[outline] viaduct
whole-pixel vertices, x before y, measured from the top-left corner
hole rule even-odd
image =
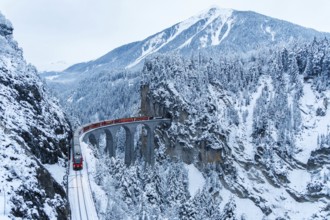
[[[100,122],[101,126],[94,129],[89,130],[84,133],[82,128],[77,132],[75,132],[75,136],[74,140],[77,141],[79,140],[79,136],[83,136],[83,141],[96,140],[96,145],[99,146],[100,136],[101,134],[105,134],[106,138],[106,152],[108,152],[110,157],[116,157],[116,151],[117,145],[116,134],[122,126],[125,130],[126,134],[125,151],[125,156],[124,160],[126,165],[128,166],[134,163],[135,158],[134,151],[134,135],[136,131],[138,125],[142,125],[146,128],[147,132],[146,150],[144,154],[145,159],[148,164],[154,165],[155,160],[154,153],[154,132],[156,128],[160,125],[171,125],[171,119],[165,118],[155,117],[153,118],[149,118],[145,120],[140,120],[128,122],[124,122],[125,120],[118,119],[113,121],[117,121],[119,122],[108,125],[104,125]],[[86,124],[83,128],[87,126]]]

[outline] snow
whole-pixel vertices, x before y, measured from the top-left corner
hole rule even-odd
[[[6,220],[11,218],[7,217],[7,213],[8,215],[10,211],[10,208],[8,204],[7,203],[9,198],[7,197],[6,199],[5,193],[3,188],[0,188],[0,219],[2,220]]]
[[[49,218],[49,219],[53,219],[53,220],[57,219],[57,217],[55,213],[54,212],[53,208],[47,203],[45,203],[44,208],[45,213],[46,213]]]
[[[191,18],[186,20],[174,26],[175,29],[174,34],[167,39],[168,40],[164,39],[164,32],[162,32],[158,34],[145,43],[142,48],[142,52],[140,56],[133,63],[129,64],[126,68],[130,68],[136,65],[137,64],[147,56],[158,51],[159,50],[178,36],[178,35],[198,21],[198,17],[193,17]],[[147,48],[146,50],[143,48]]]
[[[212,13],[210,9],[202,11],[199,15],[190,18],[172,27],[175,29],[173,34],[167,39],[164,38],[164,32],[159,33],[146,42],[142,47],[141,55],[133,62],[125,67],[130,68],[138,64],[142,60],[149,55],[158,51],[166,45],[172,41],[179,35],[200,20],[207,19],[207,21],[201,29],[201,31],[203,30],[216,19],[220,17],[224,24],[232,14],[233,10],[231,9],[224,9],[213,7],[214,11],[213,9]],[[189,44],[194,36],[193,36],[180,46],[179,49]],[[201,39],[202,47],[205,47],[207,42],[207,35],[205,39]],[[226,33],[221,40],[221,41],[227,36],[229,32],[229,27]],[[230,22],[227,26],[231,26]],[[220,27],[219,34],[220,34],[221,29]],[[195,36],[198,34],[196,32]]]
[[[70,96],[67,100],[67,102],[72,103],[73,101],[73,96]]]
[[[200,171],[192,164],[189,165],[185,164],[185,167],[188,171],[188,177],[189,183],[188,187],[190,194],[192,197],[196,195],[196,194],[199,190],[201,191],[205,183],[205,179]]]
[[[221,190],[220,195],[223,199],[220,205],[220,209],[223,210],[225,205],[231,200],[229,199],[234,199],[236,205],[237,217],[239,217],[244,216],[247,220],[254,219],[259,220],[263,219],[264,214],[262,212],[259,207],[258,207],[249,199],[240,198],[226,189],[222,189],[224,190]]]
[[[181,49],[189,45],[190,45],[191,41],[192,41],[193,37],[189,38],[189,39],[177,48]]]
[[[270,185],[260,171],[255,169],[250,170],[247,172],[238,166],[238,175],[245,188],[255,196],[259,197],[259,192],[266,201],[259,204],[262,206],[271,206],[272,212],[267,219],[275,219],[280,216],[284,218],[287,214],[293,219],[309,219],[312,213],[317,213],[322,206],[322,202],[298,202],[287,192],[285,188],[278,188]],[[228,202],[231,197],[235,200],[237,207],[237,216],[244,215],[249,219],[263,219],[263,214],[260,208],[256,207],[250,199],[239,198],[226,190],[220,191],[223,201],[220,208],[224,207],[224,203]],[[294,187],[298,190],[303,190],[303,185],[308,179],[308,174],[304,174],[299,171],[294,171],[289,174],[289,179],[293,182],[289,185]],[[264,181],[256,181],[252,182],[249,180],[249,175],[256,175]],[[302,184],[298,182],[302,180]]]
[[[217,31],[212,30],[206,31],[208,32],[215,33],[215,35],[211,36],[211,45],[219,45],[222,40],[222,38],[219,42],[219,37],[221,30],[226,22],[232,14],[232,10],[228,9],[224,9],[216,8],[216,9],[215,13],[210,16],[202,29],[203,30],[207,27],[213,22],[220,17],[222,25]],[[202,48],[207,46],[208,39],[208,35],[205,35],[200,38],[201,48],[202,46]],[[228,31],[230,28],[227,29],[226,34],[230,33]],[[227,36],[223,36],[223,40],[225,37]]]
[[[317,148],[317,139],[318,135],[325,134],[329,131],[330,123],[330,108],[327,109],[325,117],[316,116],[316,109],[322,106],[323,99],[318,99],[314,93],[312,89],[310,84],[304,84],[303,91],[304,95],[301,99],[300,106],[302,113],[303,125],[303,130],[301,134],[297,138],[296,144],[300,151],[296,154],[296,158],[299,158],[300,162],[307,163],[311,152]]]
[[[275,34],[277,34],[273,31],[272,31],[271,27],[267,26],[265,29],[265,31],[271,35],[272,39],[272,41],[275,41]]]
[[[330,166],[324,166],[320,171],[320,173],[319,173],[321,181],[323,181],[323,182],[327,187],[328,189],[329,190],[330,188]],[[330,193],[328,190],[328,196]]]
[[[50,172],[52,176],[57,182],[61,184],[63,181],[63,177],[65,176],[66,172],[66,168],[64,167],[59,164],[45,164],[44,167]]]
[[[45,77],[46,80],[51,81],[55,80],[55,79],[59,78],[59,75],[55,75],[51,76]]]
[[[206,33],[204,36],[200,37],[199,41],[200,40],[201,47],[203,48],[207,46],[208,40],[208,36]]]
[[[230,19],[231,16],[233,11],[231,10],[223,10],[221,14],[220,12],[221,23],[222,23],[220,27],[215,31],[213,31],[214,35],[212,35],[211,40],[212,40],[211,45],[219,45],[228,35],[231,29],[231,26],[233,22],[233,19]],[[223,27],[225,26],[226,23],[228,26],[228,27],[225,33],[219,41],[219,36]]]
[[[255,154],[254,148],[252,142],[252,138],[253,118],[253,113],[255,105],[257,100],[261,95],[263,89],[267,84],[269,91],[272,91],[273,89],[271,78],[266,76],[263,76],[260,80],[260,84],[255,93],[251,94],[250,105],[241,107],[242,111],[242,112],[247,111],[248,111],[248,115],[246,119],[246,123],[244,125],[243,123],[243,128],[239,130],[237,135],[242,136],[243,140],[247,140],[244,144],[244,152],[247,157],[248,155],[248,158],[253,159]]]
[[[254,202],[249,199],[245,199],[235,196],[236,210],[237,210],[238,216],[244,216],[248,219],[262,219],[264,215],[260,209],[260,208],[255,205]]]
[[[305,170],[295,169],[291,171],[289,171],[289,173],[288,178],[291,183],[289,185],[290,187],[299,192],[305,192],[306,188],[307,185],[311,178],[311,174]]]
[[[230,31],[234,20],[233,19],[229,19],[227,22],[228,27],[225,33],[219,42],[219,44],[227,37]]]
[[[82,97],[78,99],[77,102],[77,103],[82,101],[85,97]]]

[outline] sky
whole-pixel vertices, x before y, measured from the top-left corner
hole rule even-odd
[[[39,71],[62,70],[73,64],[93,60],[120,46],[132,42],[142,40],[147,37],[199,13],[204,10],[214,6],[222,8],[231,8],[235,10],[254,11],[265,15],[284,20],[321,31],[330,32],[330,0],[324,0],[138,0],[18,0],[0,0],[0,10],[12,23],[14,27],[14,37],[18,42],[23,51],[25,59],[36,67]]]

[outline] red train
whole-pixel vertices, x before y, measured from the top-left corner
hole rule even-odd
[[[82,129],[83,133],[84,133],[92,129],[94,129],[105,126],[115,124],[125,123],[129,122],[140,121],[144,121],[154,119],[159,119],[163,117],[152,117],[142,116],[144,117],[139,117],[125,118],[112,120],[108,120],[96,123],[90,124],[82,128],[84,129]]]
[[[73,169],[75,170],[79,170],[83,169],[83,158],[81,154],[79,154],[75,153],[73,157]]]
[[[83,158],[82,154],[79,140],[81,132],[81,130],[76,130],[74,134],[73,142],[72,155],[72,159],[73,169],[75,170],[79,170],[83,169]]]

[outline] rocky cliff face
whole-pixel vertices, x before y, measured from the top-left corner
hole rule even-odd
[[[1,195],[5,198],[6,210],[0,208],[0,212],[11,218],[34,219],[66,219],[69,213],[65,190],[63,186],[62,179],[65,169],[65,161],[67,157],[71,128],[63,112],[55,101],[46,92],[43,84],[35,68],[25,62],[21,50],[13,39],[13,28],[10,22],[0,15],[0,158],[1,164],[0,169]],[[50,173],[46,167],[56,171]]]

